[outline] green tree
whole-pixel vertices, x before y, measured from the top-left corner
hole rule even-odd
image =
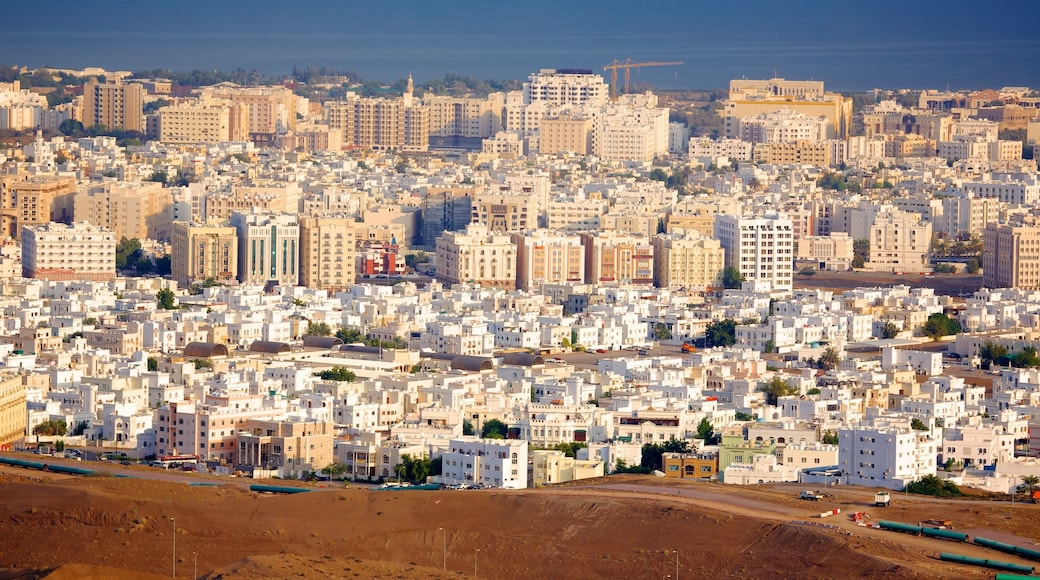
[[[213,363],[210,359],[196,358],[191,360],[196,370],[213,369]]]
[[[833,431],[828,431],[823,434],[821,440],[822,443],[830,445],[838,445],[839,442],[837,433]]]
[[[853,259],[850,265],[854,268],[863,268],[866,262],[869,258],[870,246],[869,240],[865,239],[853,240]]]
[[[474,436],[475,432],[472,422],[468,419],[463,419],[463,436]]]
[[[1040,486],[1040,477],[1033,475],[1026,475],[1021,478],[1022,483],[1021,488],[1025,493],[1031,496],[1033,492]]]
[[[703,417],[697,427],[697,433],[696,438],[710,442],[714,437],[714,429],[712,424],[707,417]]]
[[[735,420],[740,421],[752,421],[756,419],[755,415],[750,414],[739,411],[735,411]]]
[[[649,174],[649,179],[654,181],[667,182],[668,178],[668,174],[664,170],[660,168],[654,168]]]
[[[153,372],[158,371],[159,365],[159,360],[155,357],[148,357],[147,362],[147,371]]]
[[[663,453],[689,453],[689,443],[683,440],[678,440],[673,437],[663,443],[652,443],[644,444],[641,450],[641,466],[650,470],[661,470],[663,466],[662,459]]]
[[[705,343],[707,347],[723,346],[727,347],[736,343],[735,330],[736,324],[734,320],[730,319],[726,319],[721,321],[709,323],[706,328],[705,335]]]
[[[115,260],[115,265],[117,270],[126,270],[132,261],[136,261],[138,255],[142,248],[141,243],[138,239],[130,239],[122,237],[116,247]]]
[[[988,369],[991,363],[995,363],[999,365],[1010,363],[1009,349],[1003,345],[995,344],[990,341],[986,341],[980,348],[979,355],[984,368]]]
[[[359,330],[351,328],[342,327],[335,332],[335,336],[341,340],[346,344],[350,344],[362,342],[364,337]]]
[[[1011,365],[1017,368],[1031,368],[1040,367],[1040,356],[1038,356],[1036,347],[1031,346],[1026,346],[1020,351],[1011,356]]]
[[[46,420],[33,427],[33,435],[52,436],[65,436],[67,432],[67,423],[63,420]]]
[[[70,436],[76,437],[83,435],[87,428],[89,428],[90,424],[87,420],[83,420],[76,423],[71,431],[69,432]]]
[[[483,423],[481,434],[481,438],[488,439],[505,439],[507,435],[508,429],[507,425],[498,419],[491,419]]]
[[[840,352],[835,347],[827,347],[818,359],[818,363],[821,368],[828,370],[834,369],[840,362],[841,358]]]
[[[348,469],[346,465],[338,462],[333,462],[321,469],[321,473],[327,476],[331,479],[346,473]]]
[[[656,340],[670,340],[672,337],[672,332],[666,324],[662,323],[657,323],[654,325],[653,334]]]
[[[897,336],[900,331],[899,327],[894,322],[890,321],[886,321],[882,328],[881,333],[881,339],[893,339]]]
[[[64,451],[65,449],[65,444],[63,440],[59,440],[55,442],[55,451],[60,453]]]
[[[316,374],[323,380],[346,382],[355,382],[357,378],[355,373],[345,367],[335,366],[331,369],[324,370]]]
[[[920,419],[916,417],[914,417],[911,422],[911,429],[919,431],[928,431],[929,429],[927,425]]]
[[[951,481],[942,479],[935,475],[926,475],[918,480],[911,482],[905,486],[904,492],[939,497],[959,497],[963,495],[958,486]]]
[[[965,268],[965,272],[969,274],[978,274],[981,270],[982,266],[981,261],[978,257],[972,257],[966,264]]]
[[[943,313],[932,313],[928,318],[926,322],[922,327],[923,334],[930,337],[934,340],[938,340],[942,336],[954,335],[960,333],[962,330],[960,323]]]
[[[765,393],[767,405],[776,405],[779,397],[798,394],[798,389],[790,384],[780,376],[773,376],[760,390]]]
[[[722,278],[723,287],[727,289],[740,289],[742,283],[745,279],[744,277],[736,267],[730,266],[724,267]]]
[[[158,310],[173,310],[177,308],[176,303],[176,297],[174,292],[168,288],[164,288],[159,290],[156,296]]]
[[[326,337],[331,335],[332,331],[329,325],[324,322],[309,322],[308,325],[306,334],[314,336],[319,336]]]

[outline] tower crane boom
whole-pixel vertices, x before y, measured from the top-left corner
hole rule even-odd
[[[624,93],[627,94],[629,89],[630,70],[644,67],[673,66],[683,65],[684,61],[668,61],[632,62],[630,58],[623,61],[614,59],[611,64],[604,66],[604,71],[611,70],[611,98],[617,98],[617,73],[618,69],[624,69]]]

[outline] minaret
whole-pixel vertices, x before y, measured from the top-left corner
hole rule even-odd
[[[411,74],[409,74],[407,82],[407,86],[405,91],[403,95],[403,103],[406,109],[412,107],[412,101],[414,88],[413,79]]]

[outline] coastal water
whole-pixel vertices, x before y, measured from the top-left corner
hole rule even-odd
[[[49,19],[19,3],[0,27],[0,64],[78,68],[98,65],[115,71],[166,68],[177,70],[243,68],[273,75],[288,73],[293,67],[324,66],[357,72],[366,79],[392,82],[412,74],[418,83],[453,73],[484,79],[524,79],[539,68],[601,68],[615,59],[639,61],[684,61],[684,65],[633,70],[632,80],[663,88],[722,88],[733,78],[766,78],[777,75],[793,79],[820,79],[832,90],[864,90],[874,88],[972,88],[1040,85],[1040,34],[1014,17],[995,27],[948,10],[940,13],[910,6],[890,18],[836,3],[806,2],[801,12],[756,3],[709,6],[696,1],[651,3],[639,10],[616,2],[554,3],[532,0],[520,8],[463,0],[451,3],[313,2],[294,7],[269,1],[200,3],[191,0],[170,4],[111,2],[127,10],[117,18],[105,14],[104,4],[54,0],[47,13],[62,12],[62,19]],[[1038,3],[1023,4],[1018,15],[1035,23]],[[881,0],[878,8],[898,4]]]

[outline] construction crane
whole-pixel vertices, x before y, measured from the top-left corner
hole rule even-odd
[[[604,71],[611,70],[611,98],[617,98],[617,73],[618,69],[624,69],[624,93],[628,94],[630,75],[630,70],[644,67],[671,66],[683,65],[684,61],[660,62],[655,61],[647,62],[631,62],[631,59],[625,59],[624,62],[614,59],[612,63],[604,66]]]

